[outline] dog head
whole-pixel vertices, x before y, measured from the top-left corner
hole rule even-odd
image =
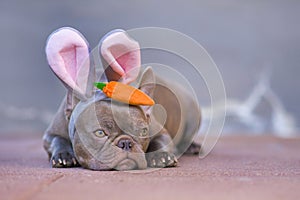
[[[95,64],[90,58],[90,54],[86,40],[78,31],[70,28],[62,28],[55,32],[49,37],[46,49],[47,57],[50,66],[53,71],[68,89],[66,107],[65,111],[66,119],[70,121],[69,129],[70,137],[75,155],[80,164],[84,167],[97,170],[114,169],[122,170],[137,169],[143,169],[147,167],[147,163],[145,157],[145,153],[150,141],[150,112],[151,108],[146,106],[131,106],[126,104],[118,103],[104,97],[99,98],[95,97],[98,91],[93,87],[93,82],[98,81],[101,76],[96,74]],[[117,75],[124,73],[121,78],[126,83],[133,82],[137,75],[140,64],[140,54],[138,44],[127,36],[123,31],[110,34],[105,38],[109,38],[101,42],[100,51],[101,56],[108,66],[106,73],[107,80],[116,80]],[[140,89],[150,96],[153,96],[154,84],[154,77],[152,69],[148,67],[143,74],[139,86]],[[114,50],[118,46],[127,50],[121,54],[118,49]],[[114,69],[121,67],[118,73],[109,66],[118,65]],[[126,79],[126,75],[131,74],[130,78]],[[133,67],[137,67],[132,70],[127,69]]]
[[[147,163],[145,157],[145,153],[149,144],[151,135],[150,130],[150,112],[151,108],[148,106],[134,106],[116,102],[109,99],[103,99],[90,104],[79,114],[76,120],[74,133],[73,148],[76,156],[81,165],[84,167],[97,170],[112,169],[124,170],[135,169],[143,169],[147,167]],[[140,89],[150,96],[153,94],[153,85],[145,84],[154,78],[151,68],[147,68],[143,74],[139,89]]]

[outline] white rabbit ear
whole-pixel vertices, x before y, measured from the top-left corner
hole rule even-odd
[[[140,49],[139,43],[131,38],[125,31],[120,29],[115,30],[111,31],[104,36],[99,43],[100,47],[100,53],[104,67],[106,70],[106,75],[109,81],[118,81],[121,77],[121,81],[126,84],[130,83],[136,80],[141,66]]]
[[[86,40],[83,35],[76,30],[68,27],[64,27],[59,29],[55,31],[49,36],[46,47],[46,53],[48,62],[50,66],[53,71],[69,90],[69,91],[74,92],[75,96],[81,100],[86,100],[87,87],[90,71],[89,49],[88,44]]]

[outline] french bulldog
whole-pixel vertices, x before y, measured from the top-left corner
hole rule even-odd
[[[147,67],[140,76],[138,88],[154,99],[155,103],[160,105],[165,109],[166,117],[164,121],[159,120],[161,114],[154,107],[129,105],[106,98],[100,91],[93,87],[93,83],[104,77],[107,81],[118,80],[122,81],[123,74],[117,72],[111,67],[114,61],[123,66],[133,61],[139,61],[139,52],[127,54],[120,59],[111,52],[107,53],[104,49],[120,48],[132,45],[138,48],[138,43],[121,31],[114,31],[105,36],[100,43],[100,54],[102,59],[108,66],[100,78],[96,74],[95,65],[92,60],[86,39],[77,30],[70,28],[61,28],[50,35],[47,42],[46,51],[48,62],[53,72],[63,83],[67,89],[67,93],[51,123],[45,132],[43,139],[45,148],[53,168],[81,166],[88,169],[97,170],[127,170],[153,168],[174,167],[178,165],[178,157],[184,152],[198,154],[201,146],[192,141],[199,128],[201,119],[200,110],[195,98],[181,87],[169,81],[155,75],[152,67]],[[112,62],[109,61],[109,53],[117,58]],[[137,71],[132,71],[133,76],[138,75]],[[109,44],[106,48],[104,44]]]

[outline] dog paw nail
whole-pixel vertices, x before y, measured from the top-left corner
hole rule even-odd
[[[63,165],[66,165],[67,164],[65,159],[63,159]]]
[[[156,162],[154,158],[152,161],[153,166],[157,165],[156,164]]]
[[[76,164],[76,159],[74,158],[72,158],[73,164],[76,165],[77,163]]]
[[[176,164],[178,161],[176,157],[174,155],[174,160]]]
[[[166,162],[165,158],[161,158],[161,160],[164,164]]]
[[[170,155],[169,157],[168,155],[167,160],[170,161],[171,159]]]
[[[58,160],[59,164],[62,164],[62,160],[59,158]]]
[[[53,167],[56,163],[55,160],[52,160],[52,165]]]

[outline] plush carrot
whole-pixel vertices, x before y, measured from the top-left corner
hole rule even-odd
[[[154,100],[151,98],[146,94],[140,90],[129,85],[114,81],[110,81],[112,82],[104,83],[100,82],[94,83],[95,86],[103,91],[108,97],[121,102],[130,104],[131,105],[147,105],[151,106],[155,104]]]

